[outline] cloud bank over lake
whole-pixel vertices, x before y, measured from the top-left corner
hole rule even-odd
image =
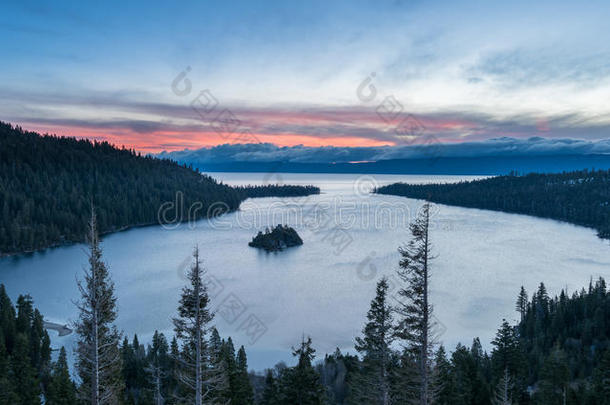
[[[289,147],[282,147],[268,143],[256,144],[225,144],[208,148],[159,153],[159,157],[165,157],[184,162],[199,163],[251,162],[273,162],[278,161],[300,163],[334,163],[367,162],[395,159],[428,159],[432,153],[438,158],[447,157],[524,156],[575,155],[610,154],[610,140],[590,141],[571,139],[554,139],[540,138],[518,139],[505,137],[475,142],[451,143],[446,144],[434,143],[419,145],[366,147],[340,147],[332,146],[312,147],[300,145]]]

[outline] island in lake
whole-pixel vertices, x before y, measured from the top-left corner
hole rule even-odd
[[[249,242],[249,246],[263,249],[267,251],[279,251],[285,248],[302,245],[303,241],[296,231],[296,230],[286,225],[278,225],[270,230],[268,227],[263,234],[260,230],[257,235]]]

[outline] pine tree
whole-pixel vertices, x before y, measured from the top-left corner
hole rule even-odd
[[[209,347],[211,370],[211,374],[215,375],[216,384],[210,387],[210,395],[217,403],[226,403],[232,399],[232,394],[230,385],[229,364],[234,364],[234,353],[229,355],[224,351],[227,349],[226,344],[221,338],[216,328],[212,327],[209,340]],[[230,341],[230,345],[232,348],[232,342]]]
[[[338,347],[333,354],[325,356],[324,362],[320,363],[317,368],[324,386],[327,387],[328,402],[332,404],[348,404],[351,394],[351,390],[354,384],[353,381],[359,373],[360,363],[358,356],[346,354],[342,353]],[[391,364],[391,358],[387,361]]]
[[[475,383],[476,373],[475,367],[470,351],[463,345],[458,343],[454,351],[451,356],[451,361],[453,368],[454,396],[452,404],[466,405],[474,403],[473,387]]]
[[[516,304],[516,311],[520,314],[521,320],[522,322],[524,319],[525,315],[527,311],[528,302],[528,296],[526,291],[524,287],[522,285]]]
[[[525,360],[518,335],[515,327],[510,326],[504,319],[501,326],[498,330],[494,339],[491,343],[493,347],[491,358],[496,384],[511,382],[510,398],[517,399],[521,397],[521,391],[525,388],[523,380],[524,375],[523,371],[525,368]]]
[[[312,361],[315,356],[315,351],[311,346],[311,338],[308,337],[307,340],[303,339],[299,348],[293,350],[293,356],[298,357],[298,362],[296,366],[285,371],[280,383],[280,403],[284,404],[299,405],[321,405],[325,403],[325,391],[320,381],[320,377],[312,365]]]
[[[220,397],[226,400],[233,402],[236,398],[237,376],[237,369],[235,348],[231,337],[228,337],[226,341],[223,340],[221,346],[221,358],[225,373],[225,378]]]
[[[610,349],[607,349],[600,363],[597,367],[594,373],[593,384],[593,392],[592,396],[596,399],[596,404],[603,405],[610,405]]]
[[[14,349],[17,334],[16,325],[16,315],[15,310],[3,284],[0,284],[0,405],[12,405],[18,401],[15,391],[14,381],[12,377],[12,368],[10,362],[10,354]]]
[[[17,307],[16,318],[14,319],[15,331],[12,353],[10,353],[10,357],[11,373],[10,371],[12,389],[19,404],[38,404],[40,392],[40,380],[37,371],[37,362],[35,356],[38,352],[37,347],[40,342],[39,338],[35,341],[32,339],[37,336],[33,329],[34,317],[33,301],[30,295],[20,295],[17,300]]]
[[[33,301],[30,295],[20,295],[17,300],[17,312],[16,327],[18,332],[25,334],[29,336],[30,334],[31,326],[34,315],[33,305]]]
[[[364,328],[362,337],[357,337],[355,347],[362,357],[362,365],[361,369],[351,385],[350,392],[350,401],[357,403],[388,405],[390,401],[390,368],[391,346],[393,339],[393,329],[392,308],[387,300],[388,283],[386,278],[382,278],[377,285],[375,298],[371,301],[371,305],[367,315],[367,323]]]
[[[548,316],[550,298],[549,297],[545,285],[541,282],[537,291],[534,297],[533,296],[533,301],[536,306],[537,316],[541,318]]]
[[[399,317],[396,329],[396,336],[404,341],[408,351],[416,359],[418,372],[419,405],[427,405],[432,402],[433,396],[430,387],[431,362],[434,339],[432,332],[433,325],[432,314],[433,309],[429,299],[429,290],[430,272],[429,263],[432,258],[431,251],[431,243],[429,237],[430,203],[426,203],[414,223],[410,224],[411,240],[406,246],[399,248],[401,259],[399,265],[398,275],[405,284],[399,291],[399,302],[396,308]]]
[[[114,295],[114,286],[107,268],[102,259],[102,252],[98,235],[96,214],[92,211],[89,227],[89,268],[85,270],[84,281],[78,281],[78,287],[81,294],[81,299],[77,306],[80,312],[79,319],[76,324],[76,331],[79,337],[77,349],[78,362],[77,369],[82,382],[79,388],[79,395],[81,399],[93,405],[116,404],[119,400],[123,386],[121,375],[121,358],[119,350],[119,344],[120,334],[113,324],[117,317],[116,304],[116,299]]]
[[[402,353],[392,353],[390,364],[390,379],[391,395],[390,404],[419,404],[421,393],[419,381],[420,381],[417,361],[409,351],[403,349]]]
[[[0,324],[2,333],[4,340],[4,347],[7,353],[7,354],[12,352],[17,333],[16,318],[15,310],[3,284],[0,284]]]
[[[508,368],[505,368],[504,373],[498,382],[492,401],[492,405],[512,405],[511,394],[513,390],[513,386],[511,378],[509,373]]]
[[[547,358],[542,368],[541,373],[539,396],[541,405],[547,405],[564,404],[566,400],[570,375],[565,354],[557,344]]]
[[[190,285],[183,288],[178,311],[178,317],[173,320],[176,337],[181,340],[183,345],[178,365],[178,379],[184,390],[184,400],[195,405],[202,405],[204,401],[211,400],[210,395],[214,391],[216,386],[220,383],[220,379],[214,369],[211,360],[206,338],[211,329],[209,325],[213,318],[213,314],[209,310],[209,299],[206,284],[202,281],[206,271],[201,265],[198,248],[196,246],[193,256],[194,260],[188,275]]]
[[[254,397],[253,389],[249,379],[247,362],[247,358],[244,346],[241,346],[236,357],[236,383],[234,389],[235,392],[234,399],[230,404],[241,405],[253,405]]]
[[[48,369],[50,365],[51,357],[50,339],[46,331],[43,326],[43,317],[38,309],[34,309],[32,317],[32,324],[30,332],[30,356],[36,369],[40,370],[41,374],[43,374],[49,371]]]
[[[147,357],[148,366],[144,369],[148,373],[150,384],[153,388],[153,400],[155,405],[163,405],[165,401],[165,388],[167,373],[166,371],[169,366],[168,357],[168,344],[163,334],[155,330],[152,341]]]
[[[436,404],[441,405],[452,405],[454,396],[453,387],[453,377],[451,368],[451,364],[447,358],[446,352],[443,346],[441,345],[438,350],[435,357],[433,378],[431,386],[435,396]]]
[[[14,386],[11,377],[11,373],[12,371],[10,366],[8,353],[5,348],[4,339],[1,327],[0,330],[0,405],[11,405],[18,402],[17,394],[14,391]]]
[[[51,367],[51,342],[48,334],[43,325],[43,317],[38,309],[34,309],[30,334],[30,356],[33,365],[37,372],[37,376],[40,381],[43,392],[45,394],[50,381]]]
[[[180,386],[178,381],[178,377],[180,372],[179,362],[180,364],[180,354],[179,345],[176,336],[173,337],[170,343],[170,349],[168,362],[169,364],[168,369],[167,384],[168,400],[174,403],[176,399],[182,397],[180,390]]]
[[[125,336],[123,340],[121,348],[122,368],[122,376],[125,387],[125,402],[128,404],[135,404],[136,401],[134,397],[135,379],[136,374],[135,365],[135,354],[132,345],[130,344],[127,336]]]
[[[490,357],[484,352],[479,338],[474,338],[470,352],[471,352],[471,356],[474,367],[473,372],[474,379],[473,380],[473,393],[474,403],[484,403],[491,397],[492,391],[489,384],[491,370]]]
[[[278,388],[276,379],[274,377],[272,369],[268,369],[266,373],[264,386],[261,400],[260,405],[280,405],[279,399]]]
[[[220,362],[222,354],[223,344],[220,335],[218,331],[215,327],[212,326],[209,341],[209,346],[210,352],[212,357],[215,362]]]
[[[70,378],[66,352],[65,348],[62,345],[58,358],[53,367],[47,398],[47,405],[77,405],[76,392],[76,388]]]
[[[11,357],[11,361],[14,391],[18,400],[16,403],[20,405],[40,405],[40,393],[39,382],[36,376],[36,369],[32,366],[29,354],[29,341],[24,333],[19,333],[16,338],[14,351]]]
[[[151,388],[148,385],[148,380],[146,370],[147,365],[146,352],[144,345],[140,343],[137,334],[134,334],[134,337],[132,343],[135,361],[135,387],[140,391],[143,389]]]

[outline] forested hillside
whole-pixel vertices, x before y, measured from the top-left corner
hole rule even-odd
[[[237,209],[242,200],[250,197],[306,195],[319,192],[318,188],[310,186],[273,185],[232,188],[196,171],[169,160],[140,155],[134,151],[117,148],[106,142],[94,142],[50,135],[42,135],[0,122],[0,255],[30,251],[65,243],[83,241],[92,204],[96,207],[100,233],[106,233],[134,226],[205,218],[210,212],[215,215]]]
[[[524,289],[517,298],[517,311],[522,312],[522,321],[514,326],[504,321],[499,328],[490,353],[484,351],[478,338],[470,346],[459,345],[449,352],[440,347],[434,358],[434,384],[437,389],[437,403],[443,405],[492,405],[501,389],[505,375],[509,375],[510,404],[566,405],[607,405],[610,397],[610,295],[602,278],[569,297],[563,290],[558,297],[550,298],[543,283],[529,300]],[[289,399],[296,392],[305,392],[313,397],[304,404],[363,404],[363,397],[375,396],[378,366],[370,363],[375,351],[363,350],[360,357],[338,351],[325,357],[314,367],[312,340],[303,341],[294,352],[299,361],[294,368],[281,363],[263,375],[248,374],[246,353],[243,347],[236,350],[231,338],[222,339],[214,328],[209,339],[209,346],[226,374],[226,381],[218,395],[231,403],[271,405],[293,405]],[[42,327],[42,316],[34,307],[30,296],[19,296],[16,309],[0,284],[0,404],[39,403],[39,395],[43,393],[49,404],[76,404],[76,384],[71,381],[65,352],[62,348],[56,362],[51,362],[49,337]],[[157,388],[167,404],[176,404],[181,390],[177,372],[183,348],[176,339],[155,332],[152,342],[145,346],[134,336],[133,341],[124,340],[120,349],[122,360],[123,395],[126,404],[154,404]],[[388,354],[392,397],[399,397],[410,391],[407,384],[414,361],[402,353],[393,351]],[[377,337],[378,325],[373,320],[364,330],[365,336],[361,343]],[[371,304],[372,311],[379,311],[377,304],[387,299],[383,289]],[[408,403],[395,399],[397,404]]]
[[[312,185],[301,186],[297,185],[270,184],[268,185],[252,185],[235,187],[235,189],[241,193],[244,198],[265,197],[297,197],[318,194],[320,193],[320,188]]]
[[[163,203],[177,201],[177,193],[181,192],[183,207],[189,207],[196,202],[202,202],[202,208],[192,214],[199,218],[206,216],[209,205],[217,201],[225,202],[219,209],[237,209],[241,200],[240,195],[232,188],[171,161],[142,156],[130,150],[119,149],[105,142],[99,142],[47,135],[43,136],[0,122],[0,254],[34,250],[65,242],[82,241],[86,232],[87,221],[93,203],[97,210],[100,233],[106,233],[126,227],[158,223],[158,210]],[[176,220],[175,215],[166,219]]]
[[[529,371],[527,384],[537,387],[542,394],[552,384],[563,386],[567,395],[572,398],[571,403],[585,404],[590,403],[608,403],[610,399],[610,296],[604,279],[601,278],[595,282],[591,282],[587,288],[570,295],[562,290],[559,296],[552,298],[548,295],[545,285],[541,283],[529,302],[523,289],[517,301],[517,309],[522,315],[522,320],[516,329]]]
[[[588,171],[588,170],[550,174],[529,174],[522,176],[514,174],[467,182],[461,182],[453,184],[430,184],[416,185],[401,183],[396,183],[378,188],[375,193],[396,195],[419,199],[424,199],[436,203],[516,213],[560,220],[596,229],[601,238],[610,238],[610,170]]]

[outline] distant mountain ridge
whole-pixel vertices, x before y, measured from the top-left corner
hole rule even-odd
[[[249,144],[225,144],[207,148],[159,153],[159,157],[172,159],[181,163],[191,164],[205,172],[225,171],[244,172],[358,173],[401,174],[417,174],[500,175],[516,171],[521,173],[538,172],[553,172],[589,169],[610,169],[610,139],[591,141],[571,139],[539,138],[518,139],[505,137],[481,141],[472,141],[460,143],[448,143],[432,142],[425,144],[365,147],[345,147],[331,146],[311,147],[300,145],[287,147],[267,143]]]
[[[532,156],[494,156],[472,157],[450,157],[384,160],[372,162],[354,163],[308,163],[284,161],[259,162],[245,161],[217,162],[202,162],[187,160],[179,161],[193,166],[203,172],[257,172],[272,173],[276,172],[299,173],[351,173],[374,174],[419,174],[442,175],[503,175],[511,172],[526,173],[552,173],[588,169],[610,169],[610,155],[600,154],[593,155],[554,155]]]

